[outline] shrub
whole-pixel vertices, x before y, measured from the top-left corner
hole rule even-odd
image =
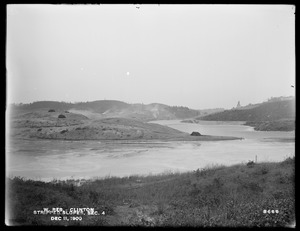
[[[253,167],[255,165],[254,161],[249,161],[247,164],[248,167]]]
[[[202,174],[201,175],[201,170],[198,168],[195,172],[196,177],[200,177]]]
[[[66,118],[66,116],[61,114],[57,117],[60,118]]]
[[[165,210],[165,206],[163,202],[159,201],[161,202],[158,202],[157,207],[157,214],[160,215],[164,214]]]
[[[50,109],[50,110],[47,111],[49,112],[55,112],[55,110],[54,109]]]
[[[198,132],[193,131],[191,134],[191,136],[200,136],[202,135]]]
[[[245,187],[253,192],[263,192],[263,188],[256,182],[249,182],[245,184]]]
[[[291,165],[293,165],[295,160],[295,156],[291,157],[288,157],[283,161],[279,164],[282,166]]]
[[[267,174],[269,171],[267,167],[265,166],[264,165],[261,169],[261,173],[263,174]]]

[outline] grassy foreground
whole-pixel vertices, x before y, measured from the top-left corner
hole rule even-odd
[[[294,175],[295,167],[294,158],[287,158],[284,162],[276,163],[241,164],[228,167],[220,166],[214,166],[188,173],[166,173],[161,175],[135,176],[119,178],[113,177],[86,182],[79,186],[75,186],[76,181],[54,181],[50,183],[29,180],[25,180],[21,178],[7,179],[7,201],[10,212],[10,218],[7,223],[11,225],[66,225],[119,226],[226,226],[230,227],[243,226],[289,226],[295,221],[295,204]],[[56,221],[51,219],[54,215],[33,214],[35,210],[51,209],[57,207],[66,210],[73,208],[94,208],[100,215],[78,215],[82,220]]]

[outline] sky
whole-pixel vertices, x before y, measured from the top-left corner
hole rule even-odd
[[[118,100],[130,103],[161,103],[173,106],[185,106],[195,109],[220,108],[231,108],[236,106],[238,101],[243,105],[266,101],[269,97],[288,96],[295,96],[295,88],[290,87],[295,84],[295,7],[290,5],[130,5],[38,5],[7,5],[7,37],[6,44],[7,94],[7,103],[31,103],[36,101],[49,100],[71,102],[81,102],[99,100]]]

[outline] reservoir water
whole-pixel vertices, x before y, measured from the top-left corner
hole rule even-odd
[[[155,174],[167,172],[177,172],[190,171],[214,165],[230,165],[242,163],[246,163],[250,160],[254,160],[257,155],[257,162],[282,161],[287,157],[295,155],[295,132],[268,132],[254,131],[251,127],[242,125],[242,122],[227,122],[201,121],[197,123],[183,123],[178,120],[166,120],[151,122],[168,126],[189,133],[197,131],[204,135],[231,136],[242,137],[242,140],[212,141],[145,141],[141,142],[133,141],[69,141],[47,140],[12,140],[6,149],[6,172],[8,177],[19,176],[36,180],[71,179],[116,176],[142,175]]]

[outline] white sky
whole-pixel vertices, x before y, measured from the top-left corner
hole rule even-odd
[[[108,99],[124,101],[130,103],[162,103],[170,105],[186,106],[195,109],[214,108],[218,107],[231,108],[240,101],[242,105],[261,102],[271,97],[295,95],[295,89],[291,87],[295,82],[295,7],[290,5],[141,5],[139,9],[132,5],[7,5],[7,89],[8,103],[27,103],[43,100],[52,100],[72,102]]]

